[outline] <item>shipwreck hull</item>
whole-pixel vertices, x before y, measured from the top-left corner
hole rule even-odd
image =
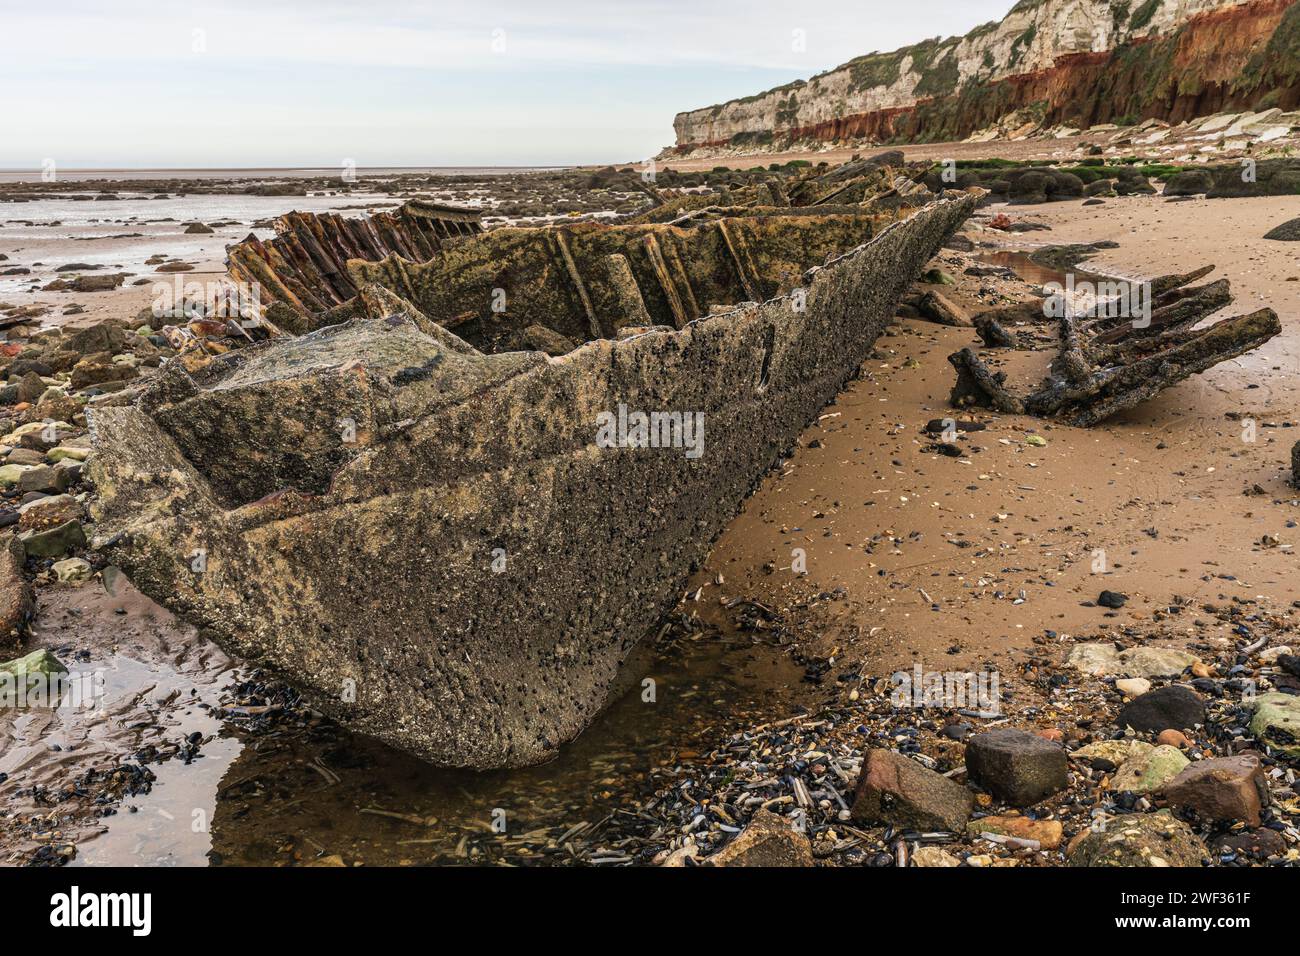
[[[265,241],[252,236],[228,249],[229,273],[235,281],[258,285],[264,305],[280,304],[301,314],[325,312],[350,300],[358,293],[345,267],[349,260],[378,260],[394,253],[419,262],[433,257],[447,240],[476,235],[483,231],[477,210],[412,199],[391,213],[381,212],[365,218],[349,218],[334,214],[289,213],[275,220],[276,237]]]
[[[352,728],[442,765],[493,768],[542,762],[586,727],[602,707],[626,653],[676,604],[685,581],[745,499],[801,431],[856,373],[910,282],[977,204],[975,195],[936,202],[810,275],[801,296],[785,296],[664,331],[593,341],[555,359],[538,352],[485,355],[419,316],[367,317],[230,356],[193,377],[170,368],[138,405],[91,411],[99,543],[145,593],[195,624],[225,648],[290,680],[320,709]],[[702,454],[681,447],[603,447],[597,441],[599,417],[620,408],[704,416]],[[206,458],[193,449],[243,434],[242,444]],[[336,424],[346,418],[354,427],[340,440]]]

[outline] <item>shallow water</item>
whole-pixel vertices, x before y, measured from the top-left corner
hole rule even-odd
[[[785,714],[804,673],[781,648],[756,644],[743,634],[680,642],[665,650],[641,649],[625,668],[625,689],[586,732],[541,767],[483,773],[437,768],[312,715],[249,732],[217,711],[241,673],[234,662],[123,582],[111,596],[98,584],[61,592],[42,612],[35,640],[81,658],[74,668],[105,673],[103,707],[93,714],[67,708],[17,718],[43,725],[0,726],[0,769],[11,772],[0,796],[36,782],[63,785],[87,766],[116,765],[145,743],[174,744],[195,733],[202,735],[201,756],[186,765],[179,757],[147,766],[157,776],[150,793],[130,798],[79,835],[74,865],[298,865],[337,855],[348,864],[412,864],[482,860],[484,852],[527,862],[543,837],[525,840],[521,835],[549,827],[553,837],[579,823],[601,824],[612,839],[619,821],[607,818],[634,807],[652,769],[712,743],[721,731],[759,715]]]
[[[103,272],[121,271],[149,276],[162,283],[172,282],[176,276],[156,273],[145,261],[156,254],[197,263],[224,257],[225,247],[246,237],[251,232],[264,239],[274,236],[274,229],[252,227],[253,223],[277,217],[293,210],[315,213],[336,212],[359,217],[373,210],[394,208],[400,200],[384,197],[341,194],[279,197],[203,194],[154,199],[140,194],[109,202],[42,199],[24,203],[0,204],[0,247],[7,251],[11,259],[0,264],[0,271],[19,266],[32,269],[30,275],[0,277],[0,295],[30,293],[55,277],[59,266],[77,263],[99,266]],[[213,234],[187,235],[183,228],[193,221],[224,223]]]

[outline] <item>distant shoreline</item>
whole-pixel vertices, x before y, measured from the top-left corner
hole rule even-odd
[[[104,180],[115,181],[173,179],[251,179],[316,178],[341,174],[343,166],[273,167],[153,168],[138,167],[116,168],[56,168],[58,181],[81,181]],[[458,175],[509,174],[536,171],[551,171],[575,168],[570,165],[547,166],[543,165],[508,166],[479,165],[475,166],[392,166],[358,167],[353,171],[357,177],[412,174]],[[40,168],[0,168],[0,182],[41,182],[43,172]]]

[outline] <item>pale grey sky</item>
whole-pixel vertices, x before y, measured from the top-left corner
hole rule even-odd
[[[504,165],[609,162],[645,158],[671,142],[673,115],[815,73],[872,50],[887,50],[928,37],[953,35],[1005,14],[1013,0],[938,0],[909,4],[888,0],[826,0],[810,8],[784,0],[584,0],[439,2],[435,0],[154,2],[150,0],[69,0],[43,4],[0,0],[0,90],[0,167],[36,168],[48,157],[64,169],[90,166],[189,167],[336,165],[349,158],[361,165]],[[797,29],[807,40],[801,52],[792,41]]]

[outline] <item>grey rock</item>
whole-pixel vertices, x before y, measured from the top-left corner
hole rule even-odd
[[[972,737],[966,745],[966,767],[971,780],[997,797],[1013,805],[1023,807],[1035,804],[1068,786],[1067,755],[1062,747],[1028,732],[1007,728],[999,728]]]
[[[1205,722],[1205,701],[1194,689],[1183,685],[1171,685],[1153,690],[1130,701],[1121,709],[1117,717],[1117,724],[1121,727],[1130,727],[1137,731],[1157,734],[1166,729],[1185,730]]]

